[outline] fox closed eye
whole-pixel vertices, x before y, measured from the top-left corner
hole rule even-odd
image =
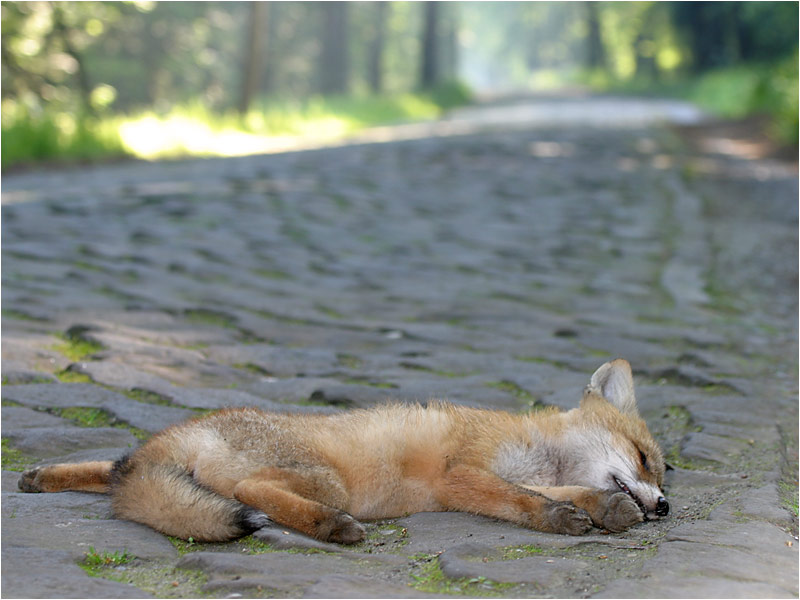
[[[641,464],[643,468],[649,471],[650,470],[648,464],[647,457],[644,452],[639,449],[638,450]]]

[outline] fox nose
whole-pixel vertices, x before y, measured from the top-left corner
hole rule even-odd
[[[657,516],[666,516],[669,512],[669,504],[666,499],[662,496],[657,499],[657,503],[655,511]]]

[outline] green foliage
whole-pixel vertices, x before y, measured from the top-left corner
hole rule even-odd
[[[772,118],[771,133],[778,141],[797,144],[798,138],[798,58],[796,54],[774,65],[744,65],[712,71],[701,76],[691,88],[688,97],[700,106],[717,115],[730,118],[739,118],[754,114],[765,114]]]
[[[468,104],[473,101],[473,96],[469,87],[461,81],[457,80],[451,80],[441,83],[426,93],[426,94],[441,111],[445,111]]]
[[[46,110],[36,116],[9,100],[10,111],[3,110],[2,166],[52,159],[90,160],[128,155],[143,158],[171,158],[185,156],[237,155],[268,151],[285,142],[275,136],[308,136],[316,138],[335,138],[374,126],[434,119],[444,111],[469,101],[469,92],[463,84],[447,83],[427,93],[371,96],[318,96],[295,100],[263,100],[257,103],[243,116],[233,111],[220,112],[199,101],[174,106],[168,112],[143,111],[130,116],[110,116],[76,119],[63,113],[52,113]]]
[[[49,110],[36,112],[17,102],[7,99],[2,103],[2,145],[0,149],[0,163],[4,167],[14,164],[66,158],[84,160],[119,157],[127,154],[118,131],[113,120],[95,118],[86,116],[76,117],[68,113]]]

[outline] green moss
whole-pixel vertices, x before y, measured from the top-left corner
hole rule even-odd
[[[282,552],[290,554],[302,554],[306,555],[315,554],[334,554],[331,552],[317,548],[298,548],[278,549],[268,542],[262,541],[250,535],[239,539],[234,542],[235,545],[241,548],[241,552],[253,555],[258,554]]]
[[[207,545],[201,542],[197,542],[191,537],[187,540],[172,536],[166,535],[167,538],[177,550],[179,556],[182,556],[187,553],[191,552],[204,550]]]
[[[183,312],[184,317],[190,324],[213,326],[227,328],[236,328],[236,319],[230,315],[221,312],[205,309],[189,309]]]
[[[203,586],[208,582],[208,577],[201,570],[180,569],[138,559],[128,556],[127,562],[118,564],[113,563],[93,565],[83,562],[78,564],[90,576],[132,585],[159,598],[189,598],[212,597],[212,595],[203,591]],[[99,560],[103,560],[102,554]]]
[[[412,558],[416,563],[410,575],[413,580],[412,587],[422,592],[431,594],[466,595],[472,596],[497,597],[504,596],[508,589],[515,587],[516,584],[495,582],[482,576],[471,578],[465,578],[451,579],[442,572],[437,555],[416,555],[416,558]]]
[[[370,553],[392,551],[398,551],[410,542],[409,534],[407,528],[391,522],[374,522],[367,524],[368,533],[364,541],[358,545],[357,551],[361,552]]]
[[[453,378],[466,377],[477,373],[476,371],[470,372],[457,372],[431,368],[427,366],[416,363],[408,362],[400,362],[401,366],[408,369],[423,371],[441,377]]]
[[[559,361],[543,357],[530,356],[526,356],[516,355],[513,359],[525,362],[530,362],[538,364],[544,364],[552,366],[561,369],[568,369],[568,365],[566,363]]]
[[[399,387],[395,384],[387,382],[381,382],[359,377],[352,377],[352,378],[343,379],[343,383],[347,384],[364,385],[377,388],[384,389],[395,389]]]
[[[104,349],[104,346],[98,342],[84,337],[78,336],[59,335],[63,342],[52,346],[52,349],[62,354],[73,362],[77,362],[88,358]]]
[[[798,486],[796,476],[794,482],[784,481],[780,481],[778,485],[781,498],[782,505],[797,518],[799,516],[798,491]]]
[[[318,311],[331,318],[336,319],[342,319],[346,316],[344,314],[328,306],[316,303],[314,306]]]
[[[525,410],[540,410],[546,406],[529,392],[513,382],[506,380],[490,382],[485,383],[489,387],[503,391],[510,394],[525,404]]]
[[[114,388],[108,388],[115,391],[119,391],[127,397],[142,403],[164,406],[175,406],[169,399],[157,393],[139,388],[135,388],[128,390],[118,390]]]
[[[342,353],[337,354],[337,359],[340,364],[346,368],[356,370],[360,369],[363,365],[363,361],[359,358],[353,355]]]
[[[24,471],[31,465],[37,461],[33,458],[25,456],[21,451],[11,446],[11,442],[6,438],[2,438],[1,444],[0,462],[2,462],[2,469],[13,471]]]
[[[63,383],[93,383],[93,380],[86,374],[66,369],[55,373],[56,377]]]
[[[523,545],[519,546],[509,546],[501,549],[502,560],[513,560],[525,557],[544,554],[544,550],[543,549],[533,545]]]
[[[269,371],[262,367],[256,364],[252,363],[236,363],[231,365],[234,368],[248,371],[256,375],[263,377],[271,377],[272,375]]]
[[[128,302],[135,300],[134,296],[118,290],[109,285],[105,285],[92,290],[93,292],[119,301]]]
[[[251,270],[252,273],[260,277],[283,280],[292,278],[288,274],[282,271],[273,269],[260,268],[256,268]]]
[[[255,538],[251,535],[236,540],[235,545],[241,547],[241,552],[253,555],[254,554],[272,553],[278,551],[274,546],[269,543]]]
[[[659,442],[664,452],[665,461],[672,466],[692,470],[703,468],[711,465],[688,459],[682,456],[680,452],[682,441],[688,433],[701,431],[702,427],[695,424],[690,412],[685,407],[677,405],[670,405],[659,417],[648,418],[649,428],[653,435]]]
[[[74,261],[72,264],[77,267],[86,270],[94,271],[99,272],[104,272],[107,270],[104,268],[93,264],[86,261]]]
[[[103,409],[92,407],[69,407],[65,408],[50,408],[45,411],[49,413],[69,420],[82,427],[112,427],[126,430],[139,440],[145,440],[150,437],[150,433],[123,422],[119,421]]]
[[[61,409],[52,409],[51,412],[59,416],[73,421],[83,427],[108,427],[115,423],[115,419],[105,411],[99,408],[83,407],[70,407]]]
[[[8,377],[2,377],[2,385],[21,385],[44,384],[48,384],[55,383],[52,378],[44,375],[39,376],[37,375],[33,375],[25,378],[25,379],[16,381],[12,384],[10,382]]]
[[[9,319],[33,322],[40,322],[43,320],[36,317],[30,315],[22,311],[17,310],[13,309],[2,309],[2,316]]]

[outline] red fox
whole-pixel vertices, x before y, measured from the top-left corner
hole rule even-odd
[[[273,521],[324,541],[352,544],[363,540],[366,531],[358,520],[390,518],[423,511],[463,511],[501,519],[540,531],[580,535],[594,526],[617,532],[644,520],[666,516],[670,509],[661,489],[665,468],[661,451],[638,414],[630,365],[622,358],[601,366],[592,376],[578,408],[563,413],[553,407],[525,415],[432,402],[428,406],[395,404],[331,415],[274,414],[252,409],[227,409],[165,429],[121,460],[52,465],[27,471],[20,477],[19,488],[28,492],[80,491],[110,493],[115,516],[149,525],[164,534],[200,541],[223,541],[242,536]]]

